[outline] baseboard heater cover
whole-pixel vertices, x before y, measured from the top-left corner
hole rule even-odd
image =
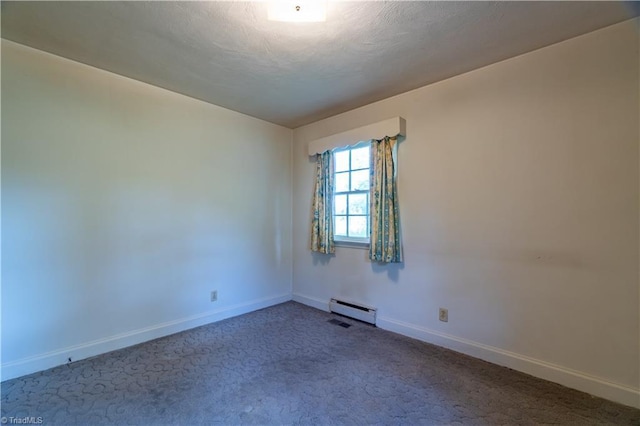
[[[374,308],[354,302],[342,300],[333,297],[330,301],[330,311],[342,315],[368,323],[375,325],[376,323],[376,308]]]

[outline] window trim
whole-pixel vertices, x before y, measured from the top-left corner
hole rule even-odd
[[[352,237],[334,237],[334,243],[336,247],[340,247],[360,249],[369,249],[370,245],[370,239],[361,239],[359,238],[355,239]]]

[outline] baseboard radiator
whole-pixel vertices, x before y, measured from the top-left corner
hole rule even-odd
[[[342,300],[333,297],[330,301],[330,311],[351,318],[375,325],[376,321],[376,308],[374,308],[354,302]]]

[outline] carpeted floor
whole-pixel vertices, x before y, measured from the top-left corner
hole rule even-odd
[[[57,368],[4,382],[1,386],[2,417],[42,417],[42,424],[132,424],[149,425],[172,424],[331,424],[474,425],[571,424],[640,424],[640,411],[601,399],[476,359],[340,317],[342,321],[353,325],[347,329],[327,321],[336,317],[291,301],[283,304]]]

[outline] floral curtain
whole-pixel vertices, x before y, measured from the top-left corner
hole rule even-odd
[[[394,160],[394,147],[397,141],[396,137],[386,137],[381,140],[372,140],[371,145],[370,168],[370,213],[371,229],[369,253],[369,258],[373,261],[384,263],[397,263],[402,262],[402,250],[401,246],[398,201]]]
[[[312,205],[313,215],[311,227],[311,250],[321,253],[328,254],[335,252],[334,240],[333,217],[334,168],[333,161],[333,154],[330,150],[316,155],[316,179]]]

